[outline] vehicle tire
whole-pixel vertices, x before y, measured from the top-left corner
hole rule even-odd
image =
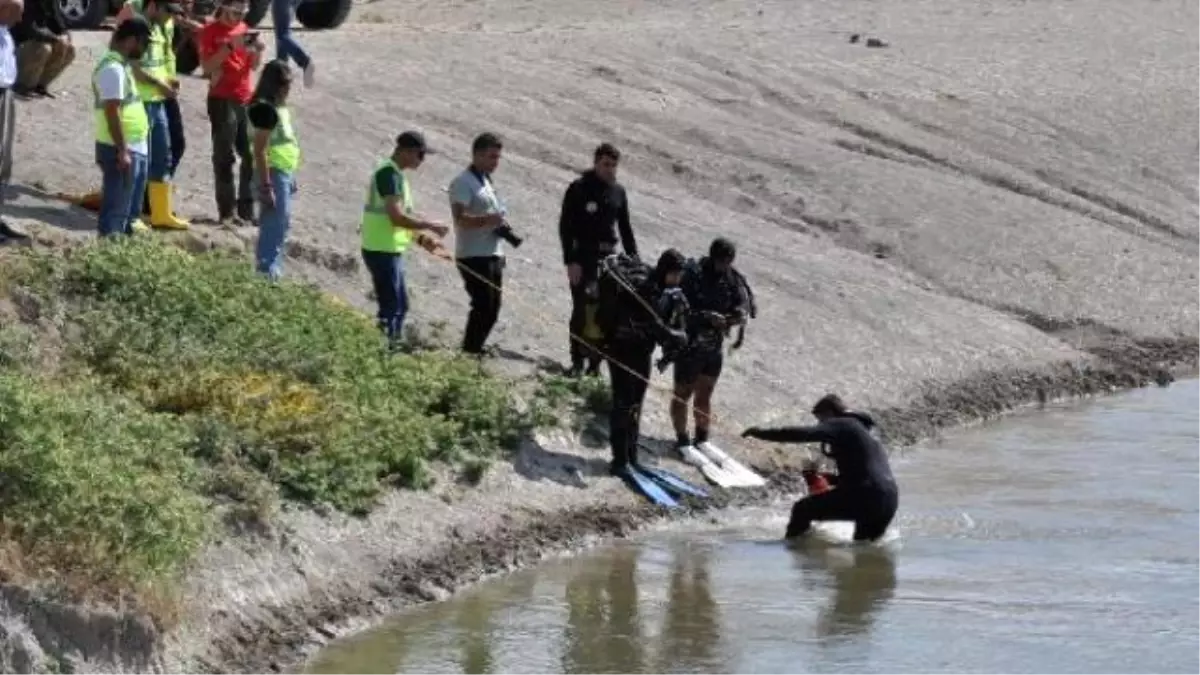
[[[315,30],[335,29],[344,23],[348,17],[352,6],[352,0],[304,0],[296,7],[296,19],[304,27]]]
[[[110,0],[55,0],[55,7],[60,17],[68,29],[75,30],[94,30],[100,28],[110,13]]]
[[[176,67],[176,72],[181,75],[191,75],[199,66],[199,59],[198,48],[194,39],[190,36],[187,36],[175,43]]]
[[[250,0],[247,12],[242,20],[250,27],[256,27],[260,23],[270,10],[271,4],[271,0]]]

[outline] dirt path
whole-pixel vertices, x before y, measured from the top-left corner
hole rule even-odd
[[[356,223],[368,173],[399,131],[417,126],[443,151],[416,174],[418,209],[446,218],[445,185],[467,160],[470,139],[490,129],[506,139],[505,160],[495,179],[528,243],[510,257],[508,296],[496,339],[506,350],[532,358],[564,359],[568,307],[555,228],[562,189],[601,139],[618,143],[641,247],[651,253],[671,244],[699,254],[715,234],[731,235],[741,246],[739,265],[754,284],[761,310],[743,351],[730,361],[718,392],[722,443],[745,425],[796,417],[815,395],[836,389],[864,406],[899,410],[891,419],[901,436],[985,415],[1042,395],[1080,393],[1148,381],[1160,364],[1194,363],[1197,328],[1197,9],[1195,3],[1120,0],[807,2],[507,0],[451,2],[380,0],[356,7],[353,23],[336,32],[301,35],[320,60],[319,87],[297,92],[294,104],[305,157],[294,226],[297,260],[289,270],[364,306],[365,276],[357,263]],[[570,546],[582,532],[612,535],[646,517],[618,484],[592,473],[604,452],[558,434],[488,476],[481,491],[447,485],[431,494],[398,494],[367,523],[289,515],[289,534],[272,542],[234,540],[215,549],[193,579],[195,617],[171,638],[166,664],[250,669],[290,663],[332,622],[443,592],[488,571],[531,560],[549,544]],[[23,225],[38,220],[85,237],[95,219],[38,196],[36,190],[82,190],[94,184],[86,79],[107,35],[80,33],[81,62],[63,78],[60,100],[21,104],[16,173],[19,192],[9,211]],[[209,149],[201,80],[184,84],[189,147],[179,184],[186,216],[211,215]],[[416,255],[412,272],[417,321],[446,321],[455,340],[466,309],[456,271]],[[648,404],[650,433],[666,435],[665,397]],[[561,481],[563,465],[583,466],[589,490]],[[877,35],[891,45],[879,50],[848,42],[851,34]],[[785,458],[765,449],[744,447],[762,467]],[[115,655],[89,651],[97,664]]]

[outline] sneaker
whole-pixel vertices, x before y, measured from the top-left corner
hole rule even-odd
[[[315,80],[315,63],[311,61],[310,62],[307,67],[304,68],[303,73],[303,80],[306,88],[310,88],[314,86]]]

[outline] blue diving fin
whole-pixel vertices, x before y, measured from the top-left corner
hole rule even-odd
[[[669,491],[678,495],[686,495],[701,498],[707,498],[711,495],[707,490],[688,481],[673,473],[662,468],[642,465],[638,467],[643,473]]]
[[[675,508],[679,506],[678,502],[673,498],[667,492],[648,476],[632,466],[628,466],[621,475],[630,486],[655,504],[669,508]]]

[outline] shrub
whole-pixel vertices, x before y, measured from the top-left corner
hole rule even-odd
[[[30,376],[0,373],[0,520],[0,533],[17,547],[19,563],[25,573],[59,582],[76,590],[115,595],[129,589],[150,590],[177,575],[203,542],[209,525],[204,500],[189,487],[196,482],[197,468],[185,451],[190,435],[186,426],[171,416],[148,413],[123,397],[99,390],[88,382],[50,387]]]

